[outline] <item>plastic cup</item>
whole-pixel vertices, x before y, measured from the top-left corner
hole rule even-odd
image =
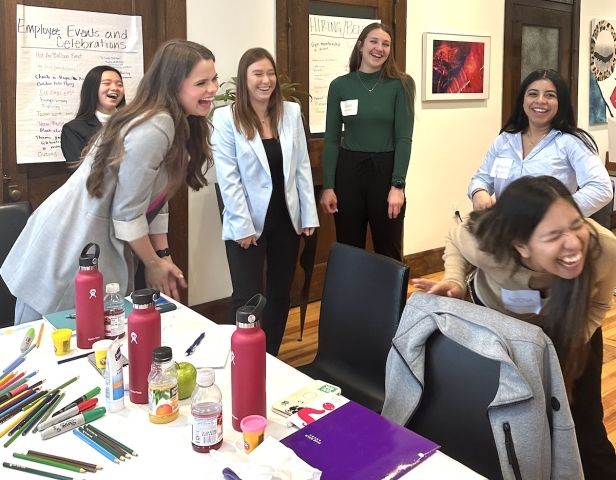
[[[244,445],[244,452],[249,453],[264,441],[264,432],[267,425],[267,419],[259,415],[251,415],[242,419],[240,423],[240,427],[243,433]]]
[[[105,369],[106,363],[106,359],[108,350],[112,343],[112,340],[108,339],[103,339],[93,343],[92,347],[94,351],[96,367],[101,371]]]
[[[70,351],[70,345],[72,330],[67,328],[63,328],[55,330],[51,333],[54,346],[54,351],[56,355],[60,356],[68,354]]]

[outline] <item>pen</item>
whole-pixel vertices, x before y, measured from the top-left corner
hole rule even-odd
[[[75,406],[84,401],[94,397],[98,395],[101,391],[100,387],[97,386],[85,394],[71,402],[67,405],[53,414],[52,417],[54,417],[67,410]]]
[[[74,313],[70,313],[72,314],[67,314],[66,313],[65,318],[72,319],[76,319],[76,314]]]
[[[64,359],[57,361],[58,365],[69,362],[86,357],[93,353],[93,351],[89,351],[82,354],[76,355],[72,357]]]
[[[72,417],[84,411],[86,411],[94,407],[98,403],[98,398],[91,398],[72,407],[58,415],[51,418],[43,422],[39,426],[39,430],[43,430],[62,421]]]
[[[202,332],[195,340],[190,347],[186,350],[185,355],[185,356],[189,356],[193,354],[198,345],[200,344],[204,337],[206,332]]]

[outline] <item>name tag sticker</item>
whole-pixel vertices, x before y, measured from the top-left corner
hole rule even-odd
[[[343,116],[348,116],[357,115],[358,109],[358,99],[350,99],[352,100],[341,101],[340,104],[341,112]]]
[[[501,297],[504,307],[511,312],[519,314],[539,314],[543,306],[543,303],[538,290],[508,290],[501,287]]]
[[[503,157],[497,157],[494,161],[490,174],[493,178],[504,179],[508,179],[512,165],[513,160],[511,158]]]

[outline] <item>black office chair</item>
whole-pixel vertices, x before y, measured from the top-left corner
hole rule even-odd
[[[396,332],[407,295],[409,268],[403,264],[387,257],[344,244],[334,244],[330,250],[320,311],[318,342],[318,351],[312,364],[299,367],[299,370],[314,378],[340,386],[343,395],[377,412],[381,411],[385,396],[385,366],[392,339]]]
[[[0,205],[0,230],[2,233],[0,236],[0,265],[4,262],[13,245],[23,229],[32,211],[31,206],[29,202],[18,202]],[[16,300],[10,292],[0,276],[0,328],[13,325],[14,321],[15,302]]]
[[[426,349],[424,377],[424,388],[420,404],[406,425],[409,429],[438,443],[444,453],[462,463],[487,478],[498,480],[503,478],[493,434],[487,411],[496,394],[499,385],[500,363],[496,361],[482,356],[454,342],[437,330],[426,342]]]

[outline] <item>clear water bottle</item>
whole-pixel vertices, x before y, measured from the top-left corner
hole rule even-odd
[[[124,309],[124,300],[120,293],[119,283],[110,283],[106,285],[106,295],[104,301],[105,337],[109,339],[123,338],[125,335],[125,331],[126,317]]]
[[[199,368],[197,375],[197,385],[191,397],[192,431],[192,446],[195,451],[202,453],[206,453],[221,446],[223,438],[222,415],[222,395],[220,390],[215,383],[215,371],[210,368]]]

